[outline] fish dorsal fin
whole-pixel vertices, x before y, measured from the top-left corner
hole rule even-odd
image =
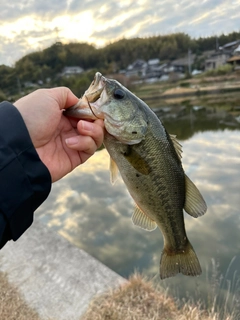
[[[176,136],[176,135],[169,134],[170,137],[173,143],[173,145],[180,160],[181,160],[182,156],[182,148],[181,144],[177,141]]]
[[[200,216],[204,215],[207,209],[207,206],[201,194],[197,188],[191,180],[185,174],[185,187],[186,191],[184,209],[188,214],[196,218]]]
[[[114,184],[118,178],[118,168],[116,163],[110,156],[110,163],[109,167],[110,171],[110,180],[112,184]]]
[[[156,229],[157,228],[157,224],[152,220],[145,214],[144,214],[138,206],[137,205],[132,216],[132,220],[133,224],[139,227],[148,231],[152,231]]]

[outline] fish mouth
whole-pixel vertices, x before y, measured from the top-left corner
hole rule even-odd
[[[94,77],[94,79],[89,87],[86,91],[84,95],[88,101],[88,102],[92,103],[97,101],[100,98],[101,94],[102,93],[106,83],[106,78],[99,72],[97,72]]]
[[[76,118],[83,119],[95,120],[101,118],[99,119],[104,119],[102,112],[97,108],[97,101],[101,96],[105,87],[107,80],[100,72],[97,72],[94,77],[94,79],[87,90],[85,92],[82,98],[79,99],[78,103],[72,106],[64,111],[64,115]]]

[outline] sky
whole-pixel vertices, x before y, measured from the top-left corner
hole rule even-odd
[[[184,32],[193,37],[203,37],[221,34],[227,34],[233,31],[240,31],[240,0],[204,0],[200,1],[184,0],[101,0],[42,0],[14,0],[8,1],[0,0],[0,64],[13,66],[16,61],[28,53],[46,48],[57,41],[64,43],[75,42],[87,42],[100,47],[122,38],[143,37],[166,34],[177,32]]]

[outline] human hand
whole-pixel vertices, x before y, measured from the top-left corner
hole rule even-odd
[[[99,119],[93,122],[68,118],[63,115],[63,110],[77,103],[78,99],[68,88],[64,87],[49,89],[39,89],[16,101],[14,104],[21,114],[28,130],[34,146],[41,160],[47,167],[51,175],[52,182],[57,181],[78,166],[86,161],[101,145],[103,141],[103,121]]]

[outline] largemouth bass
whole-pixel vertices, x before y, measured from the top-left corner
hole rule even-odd
[[[183,209],[189,214],[195,218],[204,214],[207,209],[206,203],[197,188],[184,172],[181,161],[181,146],[177,141],[175,136],[169,135],[161,122],[155,114],[144,102],[115,80],[103,77],[100,73],[96,73],[94,80],[78,104],[68,109],[64,114],[78,118],[95,119],[100,118],[104,119],[105,127],[104,144],[110,156],[110,164],[111,182],[115,181],[119,170],[123,180],[136,204],[132,219],[134,224],[150,232],[158,226],[162,233],[164,240],[164,245],[160,262],[160,275],[162,279],[181,273],[185,275],[194,276],[201,274],[201,267],[193,248],[187,237],[184,224]]]

